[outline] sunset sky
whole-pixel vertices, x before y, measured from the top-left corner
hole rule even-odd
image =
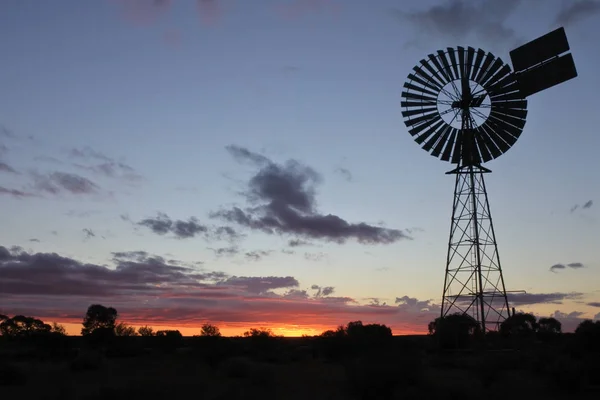
[[[428,54],[453,45],[480,47],[509,62],[509,50],[563,25],[566,29],[579,77],[530,97],[525,131],[513,149],[485,166],[494,171],[486,179],[507,290],[526,290],[508,297],[512,307],[561,320],[568,331],[584,318],[600,319],[600,137],[599,72],[600,2],[549,0],[414,1],[386,0],[2,0],[0,8],[0,314],[23,314],[66,324],[71,334],[78,334],[87,306],[97,303],[117,308],[120,321],[195,334],[203,322],[215,323],[227,335],[239,334],[251,327],[266,326],[283,335],[316,334],[354,320],[387,324],[397,334],[426,332],[427,323],[439,315],[452,203],[453,177],[443,174],[453,166],[429,156],[410,138],[401,116],[400,93],[410,69]]]

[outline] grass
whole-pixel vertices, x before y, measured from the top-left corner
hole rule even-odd
[[[390,345],[386,348],[349,348],[333,357],[325,350],[314,353],[306,349],[308,343],[282,340],[268,355],[241,345],[229,345],[227,341],[207,347],[201,343],[169,353],[158,349],[117,356],[105,356],[99,351],[84,351],[53,361],[20,356],[12,345],[10,355],[0,352],[0,392],[5,398],[61,400],[80,399],[162,399],[182,396],[200,399],[379,399],[462,399],[479,398],[483,392],[486,399],[560,399],[575,393],[578,399],[598,398],[596,355],[588,354],[573,356],[568,350],[557,347],[533,347],[521,351],[436,353],[414,343],[407,346]]]

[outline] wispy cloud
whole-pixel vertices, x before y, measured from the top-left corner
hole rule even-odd
[[[0,162],[0,172],[2,172],[14,174],[18,174],[18,172],[13,168],[7,164],[1,161]]]
[[[72,173],[58,172],[54,172],[47,174],[41,174],[33,171],[31,174],[34,180],[34,187],[40,191],[55,195],[67,192],[71,194],[78,195],[94,194],[99,193],[100,187],[89,179],[85,177]]]
[[[335,169],[334,172],[340,176],[345,180],[349,182],[350,182],[353,180],[353,176],[351,172],[347,169],[342,167],[339,167]]]
[[[245,210],[236,207],[211,213],[211,217],[221,219],[254,230],[270,234],[286,234],[309,239],[343,243],[352,238],[363,244],[388,244],[410,238],[404,231],[396,229],[388,229],[371,225],[364,222],[351,223],[333,214],[323,214],[318,211],[316,205],[316,186],[322,182],[322,178],[315,170],[295,160],[290,160],[283,164],[278,164],[263,156],[238,146],[228,146],[227,149],[237,160],[253,164],[258,170],[247,183],[247,188],[243,194],[249,204]]]
[[[521,4],[523,0],[505,0],[501,1],[491,0],[476,1],[460,0],[449,0],[422,10],[410,11],[395,9],[391,13],[403,23],[409,23],[416,29],[417,37],[414,43],[420,42],[424,37],[426,42],[432,38],[449,38],[459,43],[473,37],[486,42],[488,46],[494,46],[501,43],[516,45],[516,32],[505,24],[508,19]]]
[[[594,0],[572,0],[567,2],[563,2],[563,7],[556,17],[555,22],[557,25],[568,26],[574,25],[584,19],[592,17],[600,12],[600,1]]]
[[[5,195],[17,198],[22,198],[37,197],[37,195],[36,194],[15,189],[11,189],[0,186],[0,195]]]
[[[68,154],[71,158],[80,160],[87,163],[82,165],[79,161],[72,164],[79,169],[91,172],[97,175],[109,178],[115,178],[130,181],[138,181],[142,179],[142,176],[131,166],[121,161],[119,161],[89,147],[85,147],[81,148],[73,148],[68,150]]]

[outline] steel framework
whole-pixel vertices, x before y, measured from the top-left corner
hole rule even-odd
[[[468,314],[481,324],[482,331],[497,330],[500,323],[511,314],[506,293],[484,177],[490,170],[480,165],[464,165],[446,173],[456,175],[453,206],[441,311],[442,317],[455,313]]]

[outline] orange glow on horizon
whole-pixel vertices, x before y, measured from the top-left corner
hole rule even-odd
[[[312,336],[319,335],[327,330],[335,330],[338,326],[306,326],[291,324],[272,326],[268,324],[248,324],[245,327],[225,324],[222,325],[216,324],[219,328],[222,335],[227,337],[240,336],[251,328],[257,328],[261,327],[270,329],[274,334],[286,337],[300,337],[304,335]],[[179,330],[183,336],[188,337],[200,334],[200,326],[171,326],[146,324],[153,328],[155,332],[159,330]],[[64,326],[68,335],[79,336],[81,333],[82,323],[66,322],[56,321]],[[412,331],[406,330],[402,331],[393,329],[393,335],[411,335],[426,334],[425,330],[421,331]],[[132,325],[136,329],[145,325]]]

